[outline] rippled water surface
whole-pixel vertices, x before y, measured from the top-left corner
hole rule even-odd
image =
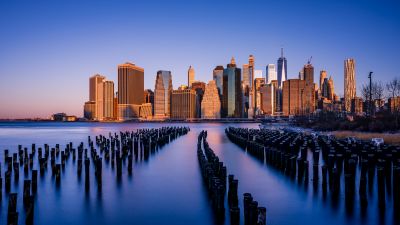
[[[36,143],[36,148],[41,147],[46,143],[53,147],[58,143],[63,150],[68,142],[73,142],[75,148],[82,141],[87,147],[87,137],[102,134],[108,136],[109,132],[129,131],[144,128],[153,128],[165,126],[188,126],[192,129],[188,134],[163,147],[146,161],[134,161],[133,176],[129,176],[124,164],[122,180],[116,181],[115,171],[110,164],[103,162],[103,174],[102,191],[98,191],[92,166],[89,191],[85,191],[84,178],[79,179],[76,172],[77,164],[69,159],[62,173],[60,186],[56,186],[50,170],[43,176],[38,176],[38,189],[35,199],[35,207],[34,220],[36,224],[206,224],[216,224],[206,189],[203,185],[196,154],[197,136],[201,130],[208,130],[208,141],[211,147],[227,167],[228,174],[234,174],[239,181],[239,189],[240,207],[242,211],[242,194],[249,191],[260,205],[267,207],[267,224],[387,224],[394,224],[392,207],[388,206],[385,211],[379,213],[376,192],[370,192],[367,214],[361,215],[357,193],[351,208],[344,206],[344,193],[339,197],[338,201],[333,201],[329,195],[323,197],[320,185],[315,189],[310,181],[308,186],[289,179],[273,168],[257,160],[229,141],[224,132],[225,128],[229,126],[257,128],[258,124],[254,123],[248,124],[192,123],[188,124],[178,123],[174,124],[160,123],[66,123],[38,122],[32,123],[14,122],[12,123],[0,123],[1,174],[3,178],[3,184],[0,208],[0,224],[6,224],[8,201],[8,196],[4,190],[4,149],[8,149],[12,152],[16,151],[19,143],[30,150],[31,143]],[[19,223],[24,225],[25,215],[22,199],[24,172],[21,168],[19,182],[12,177],[11,192],[18,192],[17,210],[19,214]],[[225,224],[229,224],[229,214],[226,214]]]

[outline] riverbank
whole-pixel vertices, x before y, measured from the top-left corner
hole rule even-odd
[[[370,132],[372,133],[367,132],[349,131],[331,131],[333,132],[328,132],[333,135],[337,138],[355,137],[362,140],[369,141],[373,138],[383,138],[385,143],[400,146],[400,134],[399,132],[395,133],[386,133]]]

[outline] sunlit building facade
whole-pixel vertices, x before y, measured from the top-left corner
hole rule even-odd
[[[135,64],[127,62],[128,63],[118,65],[118,120],[127,120],[140,117],[137,109],[144,103],[144,95],[143,97],[144,89],[144,69],[135,65]]]
[[[220,100],[217,86],[215,80],[211,80],[206,86],[201,105],[201,118],[206,119],[219,119],[221,116],[221,104]]]
[[[196,117],[196,91],[192,89],[183,89],[179,90],[173,90],[172,92],[171,105],[171,118],[174,119],[192,119]]]
[[[266,67],[266,83],[269,84],[270,84],[272,80],[277,80],[277,73],[275,64],[268,64]]]
[[[114,114],[114,82],[112,81],[106,80],[103,82],[104,100],[104,115],[103,119],[106,120],[113,120],[115,119]]]
[[[172,76],[171,71],[165,71],[161,70],[157,72],[155,87],[154,96],[154,115],[155,117],[164,118],[169,118],[171,115],[171,96],[173,88],[172,83]]]
[[[188,70],[188,87],[191,87],[193,83],[195,80],[195,72],[193,67],[191,65]]]
[[[103,82],[105,81],[106,77],[98,74],[95,75],[89,78],[89,101],[94,102],[95,106],[95,109],[92,115],[92,119],[95,120],[103,120],[104,114],[104,86]]]
[[[351,102],[356,96],[356,90],[355,71],[355,63],[354,59],[346,59],[344,62],[344,99],[345,111],[350,112],[351,112]]]

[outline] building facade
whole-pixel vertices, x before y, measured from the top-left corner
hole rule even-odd
[[[192,83],[192,85],[191,89],[193,89],[196,93],[196,118],[201,118],[201,105],[203,97],[205,91],[206,85],[204,82],[198,81],[196,81]]]
[[[103,82],[105,81],[106,77],[101,75],[97,74],[89,78],[89,101],[94,102],[95,105],[95,109],[93,113],[91,118],[94,120],[103,120],[104,116],[104,86]]]
[[[193,82],[195,81],[195,72],[193,67],[191,65],[188,70],[188,87],[191,87]]]
[[[219,96],[218,89],[215,81],[213,80],[212,80],[206,85],[204,94],[202,99],[201,108],[201,118],[206,119],[217,119],[221,118],[221,102]]]
[[[144,89],[144,69],[135,65],[135,64],[127,62],[128,63],[118,65],[118,120],[127,120],[140,117],[136,109],[137,108],[144,103],[144,95],[143,97]]]
[[[261,92],[260,88],[265,85],[265,79],[263,78],[255,78],[254,81],[254,99],[255,107],[254,114],[256,115],[260,115],[262,111],[261,106],[262,99],[261,98]]]
[[[144,103],[150,103],[152,108],[151,113],[153,116],[154,114],[154,92],[150,89],[146,89],[144,92]]]
[[[219,95],[221,96],[223,92],[223,77],[224,67],[220,65],[218,66],[216,66],[213,71],[213,79],[215,82],[218,89]]]
[[[173,88],[172,83],[172,76],[170,71],[162,71],[162,70],[157,72],[155,87],[154,96],[154,116],[156,117],[167,118],[171,116],[171,96]]]
[[[174,119],[191,119],[196,117],[196,91],[192,89],[184,89],[180,90],[174,90],[172,91],[171,106],[171,118]]]
[[[283,49],[281,49],[281,56],[278,60],[277,63],[277,76],[278,84],[279,88],[282,88],[283,84],[283,82],[287,80],[287,61],[283,54]]]
[[[241,69],[236,67],[236,64],[234,58],[232,58],[230,64],[227,64],[227,68],[224,69],[223,78],[223,84],[222,107],[222,113],[223,117],[233,117],[238,118],[242,117],[242,97],[241,74]]]
[[[273,116],[274,115],[276,111],[277,97],[276,97],[278,89],[278,84],[277,80],[273,80],[268,84],[264,85],[260,87],[260,92],[261,102],[260,107],[262,111],[265,115]]]
[[[275,64],[268,64],[266,67],[266,83],[269,84],[270,84],[272,80],[277,80],[277,73]]]
[[[104,108],[103,119],[106,120],[115,120],[114,113],[114,83],[115,82],[106,80],[106,81],[103,82],[104,100],[103,99],[104,104]]]
[[[350,112],[351,112],[351,102],[356,96],[356,90],[355,71],[355,63],[354,59],[346,59],[344,62],[344,99],[345,111]]]

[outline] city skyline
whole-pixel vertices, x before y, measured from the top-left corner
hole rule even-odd
[[[234,55],[239,68],[246,63],[250,54],[255,55],[255,69],[262,69],[264,74],[267,64],[276,64],[282,46],[287,60],[288,79],[294,79],[311,55],[316,75],[323,69],[333,78],[336,93],[343,97],[343,60],[353,57],[356,61],[356,89],[367,82],[369,70],[373,72],[383,83],[399,75],[394,60],[399,57],[400,48],[396,40],[399,35],[399,24],[396,13],[399,8],[399,3],[389,2],[383,7],[376,1],[369,1],[362,4],[342,2],[328,3],[310,2],[314,7],[310,9],[309,15],[293,16],[308,5],[290,1],[283,7],[277,3],[261,3],[256,6],[238,1],[229,5],[222,3],[196,2],[179,7],[179,1],[166,4],[162,2],[138,3],[127,3],[118,6],[103,2],[93,7],[87,3],[79,3],[81,7],[75,7],[78,3],[64,3],[57,5],[41,3],[28,3],[21,5],[14,3],[0,3],[0,20],[5,32],[0,38],[2,49],[0,53],[0,75],[2,79],[0,86],[0,103],[2,107],[0,118],[26,118],[39,117],[46,118],[54,112],[62,112],[82,116],[82,105],[89,97],[87,93],[87,77],[98,73],[117,83],[117,65],[129,61],[145,68],[143,87],[153,89],[155,73],[159,70],[172,70],[174,87],[187,83],[187,69],[191,64],[196,70],[196,80],[207,82],[212,79],[213,69],[218,65],[224,65]],[[220,10],[243,8],[243,14],[232,18],[218,18]],[[171,10],[173,15],[169,18],[154,15],[164,9]],[[280,8],[285,8],[284,21],[274,20]],[[117,14],[117,11],[127,12],[136,7],[144,9],[134,15],[125,13]],[[233,27],[237,28],[238,36],[226,36]],[[258,34],[250,37],[243,33],[249,28]],[[121,37],[119,30],[128,25],[132,27],[132,31],[124,29]],[[267,28],[274,31],[270,36],[263,30]],[[225,38],[214,38],[217,31]],[[140,31],[140,35],[132,36],[132,32]],[[100,12],[102,17],[90,18]],[[197,8],[189,13],[185,8]],[[157,34],[165,32],[161,40]],[[290,26],[294,24],[304,24],[304,26]],[[265,13],[266,6],[272,11]],[[202,17],[203,13],[208,14],[208,18]],[[69,19],[73,13],[76,19]],[[246,30],[240,25],[247,24]],[[54,18],[53,22],[47,19]],[[56,9],[62,9],[63,13]],[[188,17],[186,21],[181,20]]]

